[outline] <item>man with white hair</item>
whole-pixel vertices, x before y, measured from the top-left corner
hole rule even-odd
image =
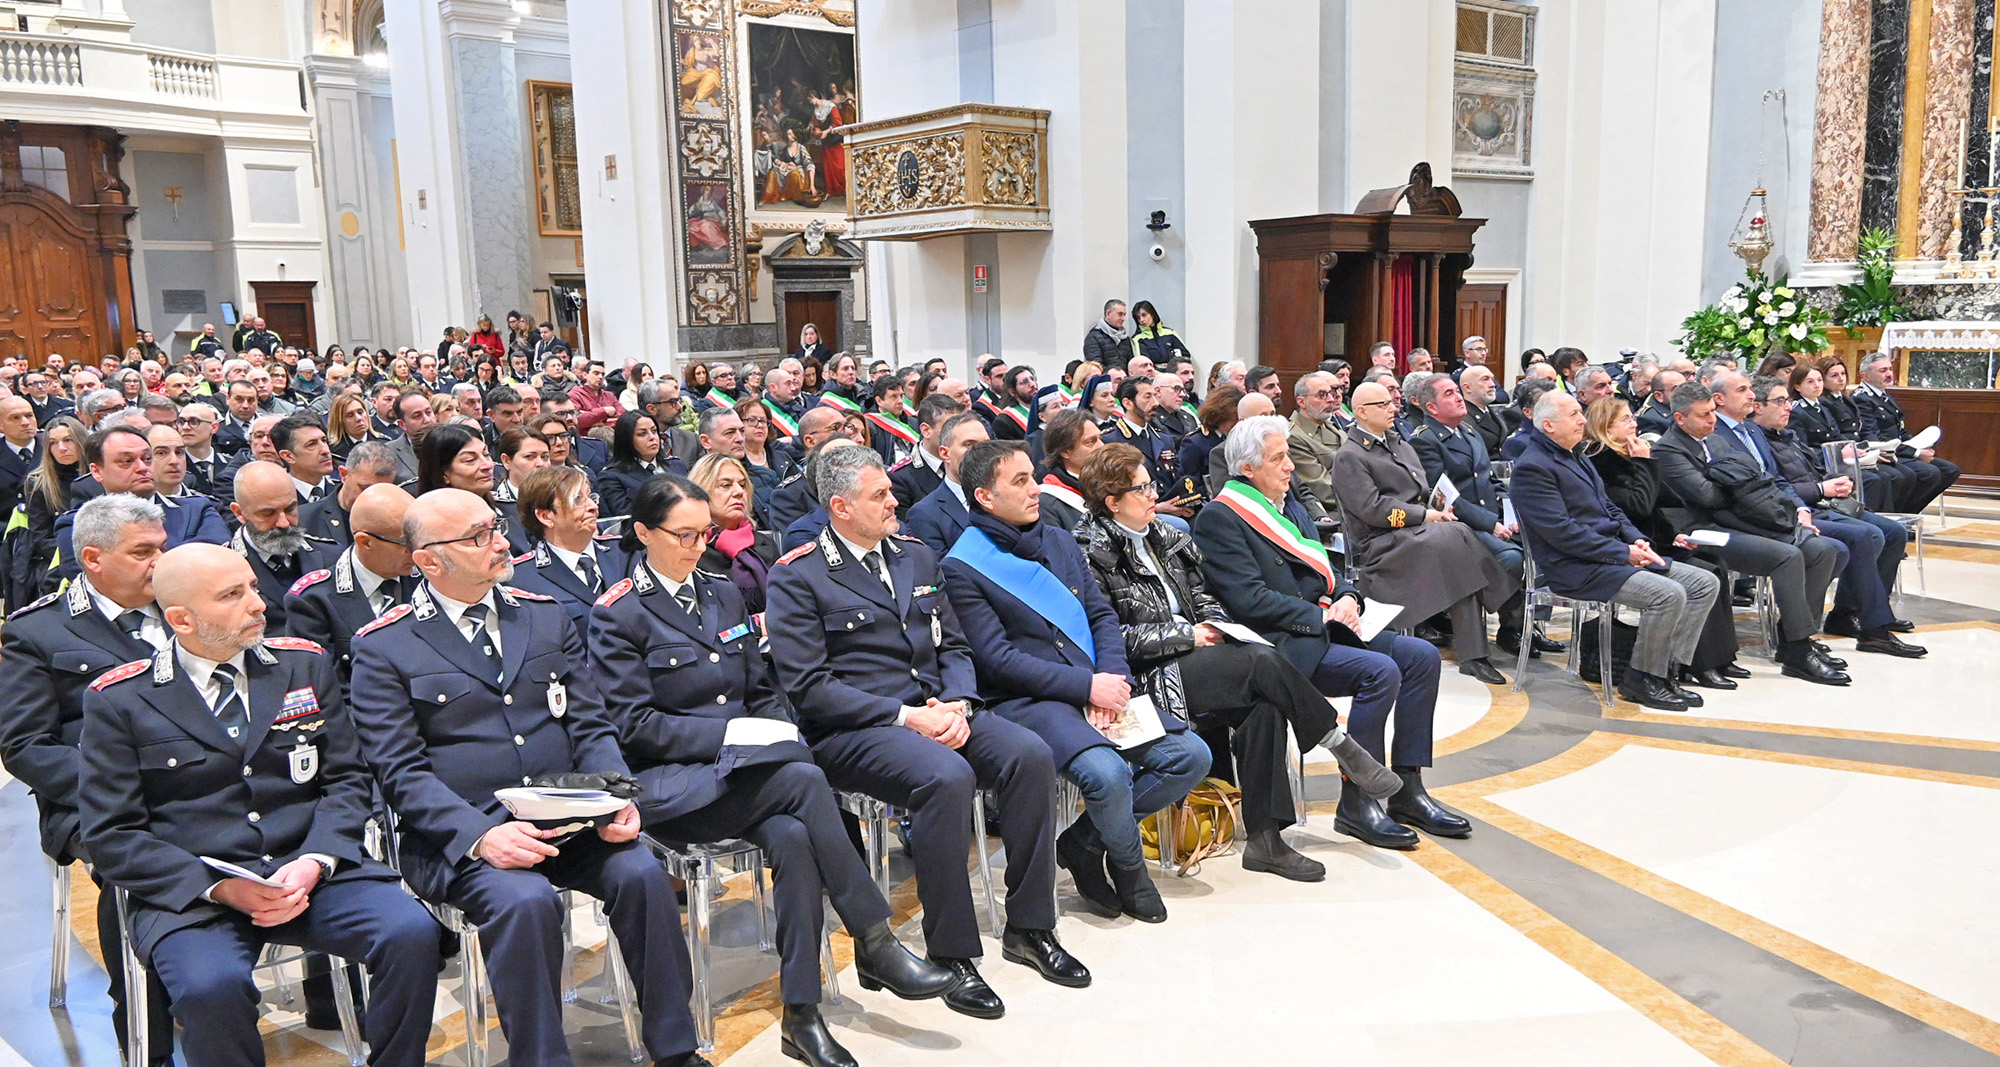
[[[1257,631],[1328,696],[1352,696],[1348,731],[1376,760],[1392,767],[1401,785],[1384,806],[1354,783],[1343,778],[1335,824],[1337,830],[1380,848],[1413,849],[1420,840],[1403,822],[1440,836],[1468,837],[1471,824],[1430,798],[1421,781],[1421,769],[1430,765],[1440,657],[1434,646],[1384,628],[1368,643],[1360,637],[1363,596],[1330,561],[1326,550],[1310,533],[1312,519],[1289,487],[1293,471],[1287,422],[1272,415],[1240,421],[1222,444],[1231,478],[1193,523],[1208,586],[1234,620]],[[1392,757],[1385,759],[1385,735],[1392,712],[1395,720]]]
[[[1544,393],[1535,405],[1530,443],[1515,464],[1511,497],[1541,578],[1559,595],[1616,603],[1639,611],[1638,633],[1628,668],[1617,686],[1621,695],[1648,708],[1681,712],[1691,706],[1673,679],[1691,662],[1705,619],[1721,585],[1713,574],[1700,568],[1663,558],[1610,498],[1594,466],[1574,454],[1585,435],[1586,419],[1578,399],[1559,391]]]
[[[304,575],[331,566],[341,547],[333,542],[307,535],[299,523],[299,495],[292,475],[277,463],[253,461],[236,472],[231,510],[240,524],[229,545],[249,561],[266,604],[266,623],[273,632],[287,633],[284,604],[287,590]]]
[[[1489,355],[1489,347],[1487,339],[1477,334],[1464,339],[1461,343],[1461,370],[1476,366],[1487,367]]]
[[[77,403],[76,415],[87,429],[96,429],[100,421],[106,416],[127,407],[127,402],[121,393],[111,389],[97,389],[83,395]]]

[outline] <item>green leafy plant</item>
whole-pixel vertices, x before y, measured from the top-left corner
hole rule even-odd
[[[1862,275],[1858,282],[1836,286],[1840,298],[1833,315],[1834,321],[1847,329],[1850,337],[1859,337],[1862,329],[1881,326],[1906,317],[1906,308],[1898,301],[1892,283],[1894,271],[1893,256],[1896,245],[1896,234],[1883,228],[1874,228],[1864,232],[1858,241],[1857,261]]]
[[[1813,355],[1827,348],[1826,312],[1805,302],[1783,276],[1773,280],[1753,271],[1747,273],[1744,281],[1728,288],[1716,302],[1684,318],[1676,344],[1686,356],[1697,361],[1725,354],[1753,362],[1775,351]]]

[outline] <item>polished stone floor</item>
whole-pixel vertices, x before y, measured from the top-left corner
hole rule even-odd
[[[1333,766],[1320,752],[1306,757],[1311,817],[1293,840],[1330,869],[1327,882],[1305,886],[1243,871],[1234,854],[1212,859],[1187,878],[1160,878],[1173,917],[1158,927],[1065,913],[1059,933],[1097,975],[1090,990],[1058,989],[990,951],[984,972],[1009,1006],[1005,1019],[986,1023],[859,989],[848,969],[828,1014],[840,1039],[869,1067],[1020,1062],[1093,1065],[1155,1059],[1222,1064],[1294,1063],[1330,1057],[1349,1064],[1721,1065],[1794,1063],[1822,1067],[2000,1064],[2000,918],[1992,906],[2000,868],[2000,550],[1938,546],[1903,606],[1933,654],[1922,662],[1849,654],[1857,684],[1833,690],[1785,679],[1750,646],[1741,661],[1757,675],[1688,716],[1599,705],[1592,691],[1553,664],[1533,664],[1523,693],[1478,685],[1446,668],[1433,791],[1475,819],[1475,835],[1400,853],[1371,850],[1332,830]],[[78,878],[68,1009],[48,1009],[49,885],[24,788],[8,780],[0,792],[0,1065],[114,1064],[86,879]],[[723,1000],[713,1060],[760,1067],[783,1063],[774,1026],[775,959],[759,952],[743,877],[717,905],[713,957]],[[571,1015],[579,1064],[627,1063],[622,1033],[597,997],[602,928],[578,915],[580,995]],[[339,1034],[308,1030],[275,989],[264,1020],[273,1064],[343,1064]],[[464,1063],[464,1014],[443,995],[431,1047],[437,1064]],[[892,860],[899,916],[912,915],[905,859]]]

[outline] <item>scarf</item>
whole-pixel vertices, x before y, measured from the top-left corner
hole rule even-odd
[[[1095,329],[1104,333],[1120,346],[1124,344],[1132,338],[1131,332],[1126,327],[1114,327],[1106,320],[1101,319],[1099,323],[1094,326]]]
[[[979,527],[1000,550],[1020,558],[1041,564],[1045,559],[1043,536],[1047,528],[1038,522],[1024,529],[989,512],[979,503],[974,493],[968,491],[966,502],[971,525]]]

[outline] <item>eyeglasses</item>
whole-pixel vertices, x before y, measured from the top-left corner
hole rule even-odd
[[[400,539],[368,531],[356,531],[356,536],[365,535],[379,542],[400,547],[404,547],[407,543]]]
[[[471,533],[462,537],[431,542],[416,546],[418,548],[433,548],[438,546],[469,542],[476,548],[487,548],[496,536],[504,537],[508,529],[508,520],[503,516],[496,515],[492,523],[478,528]]]
[[[173,421],[176,426],[210,426],[217,425],[219,421],[198,417],[180,417]]]
[[[1148,498],[1157,499],[1159,495],[1159,487],[1157,483],[1148,480],[1148,482],[1126,487],[1117,491],[1114,495],[1121,496],[1130,493],[1137,493]]]
[[[1307,397],[1314,399],[1330,399],[1334,394],[1333,389],[1318,389],[1308,392]]]
[[[705,528],[698,530],[684,533],[658,528],[652,531],[675,541],[684,549],[692,548],[706,538],[709,528]]]
[[[1389,406],[1392,402],[1388,400],[1382,400],[1380,401],[1367,402],[1354,405],[1358,408],[1368,408],[1378,406]]]

